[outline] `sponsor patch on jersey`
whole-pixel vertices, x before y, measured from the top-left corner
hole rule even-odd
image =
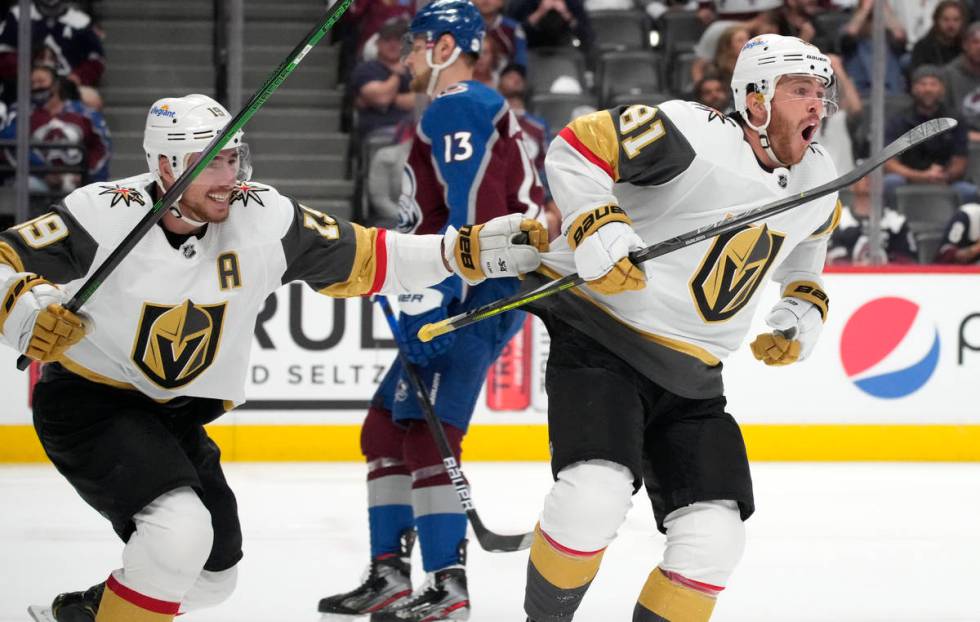
[[[125,206],[129,207],[134,202],[141,206],[145,206],[145,201],[140,191],[134,188],[128,187],[100,185],[99,187],[103,190],[98,196],[107,195],[110,197],[110,207],[115,207],[118,203],[123,202]]]
[[[252,185],[247,182],[241,182],[232,192],[229,203],[232,204],[240,200],[243,206],[247,206],[250,200],[264,207],[264,203],[259,193],[268,191],[268,188],[262,188]]]
[[[785,234],[770,230],[767,225],[746,227],[717,237],[690,282],[690,289],[698,310],[705,322],[718,322],[728,320],[744,308],[763,281],[766,273],[771,266],[785,239]]]
[[[213,362],[219,349],[226,303],[211,305],[198,305],[189,300],[177,305],[144,304],[133,350],[132,359],[140,371],[153,383],[165,389],[172,390],[189,384],[208,368]]]

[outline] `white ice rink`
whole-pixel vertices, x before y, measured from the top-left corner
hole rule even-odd
[[[746,556],[717,605],[714,622],[980,622],[980,468],[980,464],[790,464],[756,463],[754,469],[757,511],[749,523]],[[187,622],[319,622],[315,605],[319,597],[356,586],[368,558],[363,464],[238,464],[225,465],[229,481],[238,494],[246,549],[236,594],[220,608],[179,618]],[[28,603],[48,603],[55,592],[84,588],[101,580],[119,563],[121,546],[106,521],[88,508],[50,466],[0,466],[0,622],[26,621]],[[585,622],[629,621],[636,596],[650,569],[660,558],[664,539],[655,530],[645,494],[634,497],[635,506],[608,553],[576,619]],[[545,463],[466,463],[479,512],[488,526],[503,533],[530,529],[551,479]],[[469,578],[474,622],[524,622],[521,605],[527,553],[491,554],[470,545]]]

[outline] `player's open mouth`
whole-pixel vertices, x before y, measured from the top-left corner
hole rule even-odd
[[[226,203],[230,197],[230,193],[221,194],[213,193],[208,193],[206,196],[210,199],[217,202],[222,203]]]
[[[802,137],[805,142],[809,142],[813,137],[816,131],[817,125],[816,123],[812,123],[805,126],[801,133]]]

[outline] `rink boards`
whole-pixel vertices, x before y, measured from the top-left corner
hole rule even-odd
[[[937,271],[933,268],[868,272],[856,270],[826,274],[825,281],[831,300],[829,316],[815,354],[803,364],[771,369],[752,359],[747,343],[725,363],[725,379],[730,411],[742,425],[752,460],[980,460],[980,271],[971,269]],[[296,284],[282,288],[268,303],[256,327],[248,385],[248,403],[209,427],[230,460],[359,460],[359,425],[367,402],[395,353],[382,316],[367,300],[330,300]],[[468,460],[547,460],[548,452],[543,374],[548,350],[548,336],[537,321],[529,321],[495,366],[478,401],[473,428],[463,447]],[[11,350],[0,352],[0,462],[45,460],[30,425],[29,376],[16,371]],[[764,328],[763,314],[778,298],[777,287],[768,287],[749,340]]]

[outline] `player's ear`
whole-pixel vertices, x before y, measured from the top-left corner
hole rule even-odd
[[[450,56],[452,52],[456,47],[456,42],[453,36],[447,33],[440,36],[436,44],[433,56],[435,62],[440,64],[446,61]]]
[[[747,110],[750,116],[750,121],[754,124],[759,124],[763,122],[766,116],[765,103],[764,97],[761,93],[755,92],[745,94]]]
[[[158,158],[159,168],[161,180],[164,182],[165,186],[169,188],[175,182],[175,176],[169,160],[166,156],[161,154]]]

